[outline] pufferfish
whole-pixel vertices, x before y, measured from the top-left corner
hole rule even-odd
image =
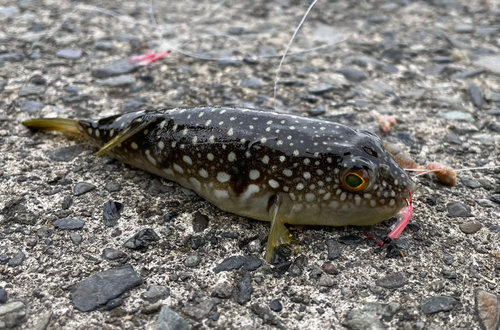
[[[245,217],[272,222],[266,250],[266,261],[271,261],[275,247],[292,243],[291,235],[285,225],[368,226],[391,218],[406,206],[416,185],[410,177],[384,148],[379,136],[365,130],[357,130],[338,123],[290,115],[240,108],[218,107],[194,107],[132,112],[95,121],[54,118],[25,120],[22,124],[33,129],[62,131],[82,135],[99,149],[97,157],[105,154],[118,160],[172,181],[192,190],[221,209]]]

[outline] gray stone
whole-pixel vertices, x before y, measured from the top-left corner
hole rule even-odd
[[[404,274],[399,272],[400,273],[394,273],[377,280],[375,285],[388,289],[393,289],[402,287],[407,283],[407,279],[405,278]]]
[[[473,104],[478,108],[481,109],[483,108],[483,95],[480,89],[477,85],[472,83],[469,87],[468,89],[469,95]]]
[[[20,11],[18,7],[16,6],[8,6],[4,7],[0,7],[0,17],[7,18],[9,18],[17,15],[20,14]]]
[[[10,303],[6,304],[0,306],[0,316],[3,316],[10,313],[18,311],[27,307],[25,305],[23,302],[19,301],[11,301]]]
[[[184,261],[184,265],[187,267],[196,267],[201,261],[201,257],[199,253],[197,252],[190,254]]]
[[[241,267],[244,263],[245,260],[244,257],[238,256],[231,256],[231,257],[224,259],[223,262],[216,266],[213,270],[216,274],[222,271],[228,271],[241,268]]]
[[[0,63],[5,62],[21,62],[25,57],[23,53],[7,53],[5,54],[0,54]]]
[[[81,57],[82,56],[82,52],[81,50],[65,49],[61,49],[57,51],[55,55],[58,57],[68,59],[77,59]]]
[[[38,96],[42,95],[45,91],[45,86],[41,85],[24,85],[26,86],[22,86],[18,93],[18,96],[22,97],[25,96]]]
[[[466,222],[459,225],[460,230],[465,233],[467,234],[471,234],[475,233],[480,230],[483,226],[481,223],[470,221],[471,222]]]
[[[115,202],[109,201],[104,204],[103,217],[104,225],[110,227],[112,227],[118,225],[118,220],[120,219],[121,215],[120,213],[123,209],[123,204],[118,202]]]
[[[238,304],[243,305],[251,300],[251,295],[253,291],[252,282],[251,276],[249,272],[246,272],[243,276],[239,283],[237,284],[236,301]]]
[[[76,144],[78,145],[74,145],[57,149],[53,151],[47,151],[46,154],[52,161],[63,162],[70,162],[72,161],[85,150],[84,146],[80,144]]]
[[[127,254],[119,250],[111,248],[105,248],[102,253],[101,255],[103,259],[110,261],[116,261],[119,263],[125,263],[128,259],[129,258]]]
[[[216,285],[211,295],[218,298],[226,299],[231,297],[233,292],[233,288],[229,283],[225,282],[221,282]]]
[[[334,286],[335,282],[333,276],[325,274],[323,274],[319,280],[318,283],[319,286],[327,287],[331,287]]]
[[[98,86],[109,87],[124,87],[132,85],[136,82],[136,78],[126,75],[119,75],[121,76],[111,77],[98,81],[97,84]]]
[[[96,187],[95,185],[85,182],[78,182],[74,188],[74,193],[73,191],[74,196],[79,196],[91,191],[95,189]]]
[[[460,24],[455,27],[455,32],[460,33],[470,33],[474,32],[474,26],[470,24]]]
[[[18,250],[14,255],[8,262],[8,265],[12,267],[16,267],[21,265],[25,259],[26,257],[26,255],[20,250]]]
[[[72,230],[84,228],[85,222],[82,220],[70,218],[63,218],[53,222],[52,225],[57,228],[65,230]]]
[[[500,306],[499,299],[497,295],[483,290],[477,290],[475,293],[475,308],[477,315],[484,330],[496,330],[500,328]]]
[[[41,313],[41,315],[38,315],[38,318],[34,325],[33,330],[43,330],[47,329],[49,325],[53,314],[52,310],[50,310],[44,313]]]
[[[146,228],[141,230],[128,240],[124,243],[124,247],[131,249],[136,249],[141,250],[145,249],[152,243],[160,240],[160,238],[156,232],[151,228]]]
[[[438,112],[436,115],[437,117],[446,119],[447,120],[461,122],[474,122],[474,118],[471,114],[459,111],[451,111],[449,112]]]
[[[476,66],[482,67],[491,72],[496,74],[500,74],[500,56],[490,56],[486,57],[482,57],[472,63]]]
[[[359,70],[352,68],[342,68],[335,71],[336,72],[341,73],[346,79],[352,82],[358,83],[362,81],[367,79],[367,77],[364,73]]]
[[[471,217],[473,216],[469,207],[469,206],[466,205],[458,201],[454,201],[447,204],[447,208],[448,212],[451,217]]]
[[[241,86],[244,87],[257,90],[262,88],[262,85],[259,79],[254,77],[255,78],[246,79],[241,82]]]
[[[309,93],[315,95],[320,95],[331,91],[334,89],[333,85],[327,84],[323,85],[317,86],[309,89]]]
[[[447,296],[436,296],[426,299],[419,304],[419,306],[425,314],[429,314],[436,313],[442,311],[449,311],[453,309],[453,307],[459,302],[455,298]]]
[[[6,302],[8,298],[8,294],[6,290],[2,289],[0,289],[0,304],[2,304],[6,303]]]
[[[160,311],[158,318],[155,324],[155,330],[190,330],[191,327],[182,317],[167,306],[163,306]]]
[[[80,234],[76,233],[71,233],[70,236],[70,238],[75,245],[79,245],[80,244],[83,242],[83,238]]]
[[[94,310],[100,305],[104,305],[110,300],[116,298],[125,292],[143,283],[140,277],[129,264],[125,266],[109,269],[93,275],[83,281],[76,284],[71,291],[71,295],[74,307],[82,312],[86,312]]]
[[[26,320],[27,305],[21,301],[12,301],[0,306],[0,325],[4,328],[10,329],[15,328],[19,325]]]
[[[369,89],[373,92],[384,95],[394,95],[395,93],[393,87],[387,84],[377,81],[369,80],[371,81],[364,81],[362,84],[364,87]]]
[[[108,41],[102,40],[100,41],[96,41],[94,45],[95,50],[108,51],[114,50],[115,47],[112,41]]]
[[[203,301],[198,302],[194,303],[189,303],[184,307],[183,312],[194,319],[199,321],[205,318],[214,308],[220,300],[216,298],[210,298]]]
[[[92,75],[95,77],[100,79],[127,74],[133,72],[138,69],[138,66],[132,62],[131,62],[129,58],[125,58],[116,61],[109,65],[105,67],[92,70]]]
[[[199,232],[203,232],[209,225],[209,218],[205,215],[199,212],[195,212],[192,222],[193,231],[198,233]]]
[[[104,188],[109,192],[117,192],[122,190],[122,188],[120,184],[115,181],[109,181],[111,182],[107,182]]]
[[[28,101],[24,102],[19,102],[18,105],[21,111],[25,111],[29,113],[30,114],[35,114],[39,112],[45,105],[45,103],[36,101]]]
[[[385,330],[386,328],[377,316],[355,309],[350,311],[346,314],[346,318],[342,324],[349,329],[354,330]]]
[[[333,239],[327,239],[325,243],[326,243],[328,255],[328,259],[331,260],[333,260],[339,258],[341,255],[341,247],[338,241]]]
[[[166,287],[159,285],[150,285],[147,291],[146,291],[141,294],[141,298],[151,303],[155,303],[169,296],[170,294],[170,289]]]
[[[344,39],[342,32],[338,29],[334,27],[325,25],[324,25],[317,28],[313,31],[313,35],[317,40],[322,41],[328,43],[334,43],[339,42]]]

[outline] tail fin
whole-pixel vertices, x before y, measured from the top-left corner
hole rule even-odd
[[[80,135],[82,134],[78,128],[80,122],[77,120],[58,118],[38,118],[36,119],[30,119],[22,122],[23,125],[29,128],[40,130],[55,131],[61,131],[66,133]]]

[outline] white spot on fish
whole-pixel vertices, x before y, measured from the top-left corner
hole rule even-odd
[[[193,186],[198,189],[202,186],[201,185],[200,181],[193,177],[190,177],[189,180],[193,185]]]
[[[233,128],[230,128],[227,134],[228,136],[232,136],[234,133],[234,132]]]
[[[331,193],[329,192],[325,194],[323,198],[324,201],[325,199],[325,201],[329,199],[331,197]]]
[[[337,209],[339,205],[338,201],[337,201],[333,200],[335,201],[330,202],[328,206],[329,206],[329,208],[333,209]]]
[[[214,155],[212,153],[208,153],[207,155],[207,159],[211,161],[215,160],[214,159]]]
[[[163,141],[159,141],[157,145],[160,150],[162,150],[164,147],[164,142]]]
[[[88,134],[90,134],[91,135],[93,131],[92,128],[89,127],[88,130]]]
[[[171,170],[173,169],[167,168],[163,170],[165,174],[170,175],[168,176],[173,176],[175,175],[173,171]]]
[[[310,179],[311,178],[311,174],[309,172],[305,172],[304,171],[303,176],[305,179]]]
[[[290,169],[284,169],[283,172],[283,174],[289,177],[290,177],[294,174],[293,173]]]
[[[132,142],[131,145],[132,149],[138,149],[138,146],[136,142]]]
[[[228,198],[229,196],[228,191],[226,190],[214,190],[214,193],[216,197],[221,198]]]
[[[286,157],[284,156],[279,156],[279,158],[280,162],[284,162],[286,159]]]
[[[276,181],[272,179],[268,181],[269,185],[273,188],[277,188],[279,187],[279,183]]]
[[[306,200],[309,202],[310,202],[314,201],[315,197],[316,196],[312,193],[307,193],[305,196]]]
[[[262,161],[264,164],[268,164],[270,159],[269,160],[269,156],[265,155],[262,159]]]
[[[304,187],[305,186],[301,183],[298,183],[296,187],[297,190],[302,190]]]
[[[180,173],[182,173],[180,174],[184,173],[184,170],[179,165],[174,163],[173,165],[174,169],[175,170]]]
[[[250,184],[245,191],[240,197],[240,201],[244,201],[253,194],[256,193],[258,193],[260,190],[259,186],[258,186],[254,184]]]
[[[183,157],[183,161],[188,164],[190,165],[194,164],[192,162],[192,160],[189,156],[185,155]]]
[[[217,180],[222,183],[226,182],[230,180],[230,175],[225,172],[218,172],[217,175]]]
[[[208,178],[208,172],[204,169],[200,169],[199,172],[200,176],[204,178]]]
[[[157,161],[156,163],[156,159],[151,156],[150,151],[149,149],[145,151],[146,156],[149,161],[154,165],[156,165]]]
[[[233,162],[235,161],[236,157],[235,153],[234,152],[230,152],[228,155],[228,161]]]
[[[214,142],[215,144],[215,136],[213,135],[209,137],[209,142],[213,144]]]
[[[249,173],[249,178],[253,180],[255,180],[259,178],[260,176],[260,172],[257,170],[251,170]]]

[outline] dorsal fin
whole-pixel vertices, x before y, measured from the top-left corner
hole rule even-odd
[[[136,119],[132,122],[130,126],[124,129],[121,133],[111,140],[98,151],[93,157],[96,157],[102,156],[118,145],[127,140],[133,136],[137,133],[144,129],[154,122],[159,117],[151,117],[144,121],[144,117],[143,117]],[[138,119],[142,119],[139,122]]]

